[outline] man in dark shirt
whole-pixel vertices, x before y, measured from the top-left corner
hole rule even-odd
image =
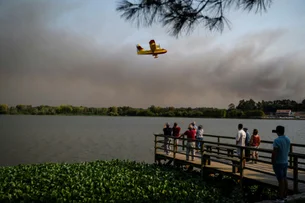
[[[172,127],[171,129],[169,123],[166,123],[165,128],[163,128],[164,136],[165,134],[164,141],[164,150],[168,156],[170,154],[169,149],[170,149],[169,144],[170,138],[168,137],[172,136]]]

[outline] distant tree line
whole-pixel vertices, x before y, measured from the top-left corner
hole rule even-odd
[[[282,100],[267,101],[261,100],[263,101],[256,102],[252,99],[248,99],[250,100],[240,100],[238,106],[237,104],[236,109],[243,110],[261,110],[265,112],[266,113],[272,112],[276,112],[277,109],[289,109],[295,112],[305,111],[305,99],[300,103],[297,102],[293,100],[286,99]],[[232,104],[230,104],[228,109],[232,108]],[[233,108],[234,110],[234,105]]]
[[[293,111],[305,111],[305,98],[300,104],[292,100],[286,100],[266,101],[256,102],[251,99],[249,100],[240,100],[238,105],[236,107],[233,103],[229,104],[227,109],[209,108],[204,107],[198,108],[191,108],[159,107],[153,105],[145,109],[141,108],[135,108],[127,106],[118,107],[114,106],[106,108],[87,107],[67,105],[53,106],[42,105],[34,107],[31,105],[23,105],[9,106],[5,104],[0,104],[0,114],[20,115],[18,114],[27,115],[88,115],[111,116],[148,116],[155,117],[153,116],[168,117],[191,117],[214,118],[261,118],[265,116],[265,114],[273,113],[278,109],[290,109]]]

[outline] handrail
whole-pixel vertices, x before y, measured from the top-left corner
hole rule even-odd
[[[241,146],[233,144],[221,143],[209,141],[205,141],[197,140],[196,141],[205,143],[214,144],[225,146],[235,147],[245,149],[253,149],[252,147],[248,146]],[[156,136],[163,137],[167,137],[173,139],[183,140],[187,141],[187,138],[177,138],[173,136],[166,136],[162,134],[153,134]],[[256,151],[267,152],[271,153],[273,151],[272,149],[258,148],[254,150]],[[290,152],[289,155],[294,155],[301,156],[298,158],[304,158],[305,160],[305,154],[297,153]],[[305,145],[304,146],[305,148]]]
[[[235,137],[225,136],[216,135],[208,134],[203,134],[204,137],[208,137],[217,138],[217,142],[220,143],[220,139],[222,138],[223,139],[235,140]],[[305,144],[293,143],[291,143],[290,146],[290,153],[293,153],[294,152],[293,148],[296,147],[298,147],[305,148]],[[289,167],[292,168],[293,166],[293,160],[291,156],[289,156]],[[261,140],[261,143],[269,144],[273,144],[273,141]],[[184,146],[182,147],[184,151],[185,146],[185,142],[186,141],[183,141],[183,144]],[[161,135],[163,134],[158,134]],[[262,157],[265,158],[267,157]],[[155,135],[157,135],[156,133]],[[301,159],[303,159],[302,157]],[[304,162],[303,164],[305,164]]]
[[[253,147],[243,146],[239,146],[234,144],[222,143],[218,140],[217,142],[201,140],[195,140],[201,143],[201,147],[200,152],[202,157],[207,153],[211,156],[217,158],[223,159],[229,161],[233,161],[232,158],[238,159],[238,166],[240,174],[240,178],[243,179],[243,173],[244,167],[242,163],[246,157],[239,156],[233,154],[233,150],[238,148],[242,150],[249,149],[253,150]],[[288,178],[293,181],[293,189],[296,193],[298,190],[298,183],[304,183],[304,180],[299,180],[298,176],[299,174],[299,164],[298,159],[305,159],[305,154],[299,153],[289,152],[289,155],[292,166],[293,174],[293,178]],[[176,150],[176,146],[184,147],[185,146],[184,142],[188,139],[183,137],[177,138],[173,136],[166,136],[162,134],[154,134],[155,138],[155,156],[156,158],[157,148],[162,149],[163,148],[157,147],[157,143],[162,143],[162,141],[157,139],[157,137],[167,137],[173,139],[175,143],[169,143],[170,146],[174,146],[174,149],[169,151],[173,152],[174,157],[174,161],[177,154],[186,154]],[[258,148],[254,150],[256,151],[271,154],[273,150],[264,148]],[[256,161],[272,165],[271,161],[258,160]],[[233,164],[221,162],[228,165],[232,165],[233,173],[237,165],[233,163]],[[261,173],[265,172],[256,169],[252,169],[248,167],[245,167],[248,170],[253,170]],[[183,145],[175,144],[177,139],[183,141]],[[206,164],[201,157],[201,169]],[[227,150],[227,154],[220,152],[220,146],[223,150]],[[227,136],[219,136],[211,135],[218,138],[223,138]],[[304,147],[301,143],[297,145]],[[211,149],[217,149],[217,152]],[[256,159],[250,158],[251,161]],[[229,139],[233,139],[230,136]],[[195,149],[199,149],[196,146]],[[209,160],[210,163],[210,157]],[[275,175],[276,174],[270,174]]]

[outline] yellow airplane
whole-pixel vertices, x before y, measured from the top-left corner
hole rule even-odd
[[[152,55],[155,57],[153,58],[158,58],[158,54],[163,54],[167,53],[167,50],[162,48],[161,49],[159,44],[158,46],[153,39],[149,41],[150,49],[151,50],[144,50],[144,48],[142,48],[138,43],[136,47],[137,47],[137,54],[140,55]]]

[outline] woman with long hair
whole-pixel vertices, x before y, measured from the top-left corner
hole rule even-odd
[[[258,131],[259,130],[255,129],[254,128],[253,133],[251,137],[249,145],[253,148],[255,149],[259,148],[259,147],[261,140],[259,134],[258,136]],[[259,153],[258,155],[258,151],[254,150],[252,150],[252,159],[256,159],[254,160],[256,161],[252,160],[252,163],[257,163]]]

